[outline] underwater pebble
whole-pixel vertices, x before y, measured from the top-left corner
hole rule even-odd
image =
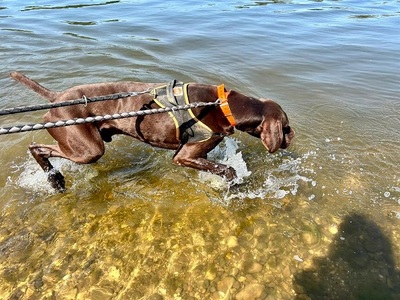
[[[301,262],[305,261],[298,255],[294,255],[294,259],[297,261]]]
[[[156,293],[154,294],[153,294],[150,296],[149,296],[148,300],[162,300],[164,299],[160,294]]]
[[[118,280],[120,277],[120,273],[118,269],[114,266],[112,266],[111,268],[110,266],[109,273],[109,277],[115,280]]]
[[[105,288],[101,288],[102,287],[98,288],[93,288],[91,291],[91,299],[111,299],[113,295],[113,293],[112,291]]]
[[[213,269],[208,269],[206,272],[205,278],[210,281],[213,281],[216,277],[216,271]]]
[[[221,293],[227,294],[232,287],[235,281],[236,280],[232,277],[229,276],[224,278],[217,283],[217,286],[219,293],[223,292]]]
[[[78,290],[77,288],[73,288],[69,289],[61,289],[58,294],[58,298],[59,297],[62,299],[75,299],[77,298]],[[104,298],[102,299],[106,299],[108,298]]]
[[[301,239],[304,244],[309,245],[313,245],[317,244],[319,240],[317,235],[314,233],[310,231],[306,231],[301,234]]]
[[[256,262],[252,263],[249,267],[247,271],[250,274],[252,274],[261,272],[263,267],[260,263]]]
[[[238,241],[236,236],[230,236],[227,241],[227,245],[229,248],[233,248],[237,246],[238,246]]]
[[[200,233],[195,233],[192,235],[193,245],[197,246],[201,246],[201,247],[205,246],[205,242],[204,239]]]
[[[293,272],[291,270],[289,265],[288,265],[282,269],[282,275],[287,278],[290,278]]]
[[[329,228],[329,232],[332,234],[337,234],[338,233],[338,229],[336,225],[331,225]]]
[[[264,291],[265,287],[264,285],[257,283],[253,283],[245,286],[242,290],[237,293],[236,298],[238,300],[247,300],[260,298]]]
[[[65,275],[62,279],[62,280],[66,280],[70,279],[71,276],[69,274]]]

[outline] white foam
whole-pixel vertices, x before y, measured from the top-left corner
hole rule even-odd
[[[317,186],[317,182],[313,179],[308,177],[310,173],[315,175],[315,171],[310,169],[304,165],[304,161],[317,155],[317,151],[312,151],[305,153],[302,157],[294,158],[281,152],[281,155],[277,154],[272,156],[266,153],[266,159],[269,165],[261,175],[265,178],[257,188],[257,182],[249,176],[253,173],[248,168],[239,150],[239,142],[229,137],[224,144],[216,148],[211,154],[211,159],[232,167],[237,171],[238,179],[234,183],[239,185],[239,188],[230,188],[229,184],[218,176],[203,172],[201,173],[200,178],[203,182],[207,182],[213,188],[220,190],[228,190],[223,197],[216,202],[228,205],[234,200],[253,199],[272,199],[279,200],[284,198],[289,195],[297,195],[301,182],[310,183],[313,187]],[[313,194],[308,197],[310,201],[315,199],[315,195]],[[246,181],[251,181],[245,184]]]
[[[225,155],[221,163],[228,165],[234,168],[237,174],[237,182],[234,183],[242,183],[245,178],[250,176],[252,172],[248,170],[246,163],[243,158],[242,153],[237,151],[239,147],[239,142],[236,140],[228,138],[225,142]]]
[[[266,152],[264,158],[255,153],[253,159],[260,159],[261,163],[265,165],[265,169],[257,168],[257,176],[249,176],[253,173],[248,167],[239,148],[240,142],[233,138],[227,138],[224,143],[215,148],[209,155],[211,160],[233,167],[236,171],[238,176],[233,185],[221,177],[207,172],[199,172],[199,178],[202,183],[210,187],[216,193],[210,192],[210,197],[218,199],[211,200],[226,206],[236,200],[251,199],[274,200],[278,201],[286,197],[297,195],[301,183],[308,183],[313,187],[317,186],[317,181],[310,177],[316,174],[315,169],[310,169],[310,165],[306,160],[314,160],[318,155],[318,150],[308,152],[296,158],[284,151],[271,155]],[[51,194],[55,193],[47,180],[47,176],[32,157],[21,165],[14,166],[14,173],[19,173],[14,179],[8,178],[7,184],[16,185],[32,192]],[[93,166],[79,165],[67,160],[55,158],[51,160],[55,168],[66,174],[76,174],[69,183],[68,191],[85,189],[83,183],[97,176],[98,172]],[[315,200],[315,195],[311,194],[307,196],[309,200]],[[393,189],[398,192],[398,187]]]
[[[213,189],[218,190],[222,190],[226,188],[228,184],[228,183],[225,179],[220,176],[207,172],[200,172],[199,174],[199,178],[201,181],[201,182],[205,183]]]
[[[53,189],[47,179],[47,173],[42,170],[41,168],[33,158],[28,158],[26,162],[18,166],[13,167],[17,170],[14,172],[22,171],[16,179],[14,184],[27,190],[35,193],[54,194],[58,191]],[[97,175],[97,171],[92,168],[89,175],[85,172],[88,168],[84,166],[76,164],[70,161],[63,159],[58,158],[54,158],[50,160],[55,169],[59,170],[63,173],[76,173],[79,177],[84,173],[85,180],[92,177]],[[74,181],[69,189],[72,191],[77,183]]]
[[[227,165],[235,169],[237,177],[233,183],[235,184],[239,184],[243,182],[245,178],[251,175],[251,171],[248,170],[246,163],[244,160],[241,151],[237,152],[240,142],[235,139],[231,138],[226,138],[224,143],[218,146],[212,151],[209,154],[210,159],[222,164]],[[201,181],[209,183],[213,188],[219,189],[223,189],[229,187],[229,183],[224,179],[217,175],[212,174],[208,172],[200,172],[199,176]]]
[[[47,193],[51,194],[55,192],[50,186],[47,180],[47,175],[33,159],[29,159],[19,167],[23,169],[23,170],[16,180],[15,184],[27,190],[38,193],[38,192],[43,193]]]

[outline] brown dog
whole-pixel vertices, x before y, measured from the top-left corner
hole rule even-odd
[[[147,89],[151,92],[128,98],[52,109],[43,116],[46,122],[134,111],[176,105],[181,101],[188,103],[201,102],[214,102],[218,99],[224,101],[221,105],[196,108],[192,110],[136,117],[48,129],[48,131],[58,143],[57,145],[47,145],[31,144],[29,148],[33,156],[45,172],[48,172],[48,178],[52,186],[59,191],[65,191],[65,184],[63,175],[53,167],[48,158],[59,157],[83,164],[96,162],[105,152],[104,142],[110,142],[113,135],[118,134],[128,135],[156,147],[177,150],[172,161],[176,164],[210,172],[224,177],[228,180],[234,179],[236,174],[233,168],[206,159],[207,154],[221,142],[225,136],[231,135],[235,128],[259,138],[270,153],[287,148],[294,136],[294,132],[291,128],[286,114],[278,104],[271,100],[257,99],[243,95],[233,90],[226,92],[223,86],[206,85],[194,83],[186,84],[164,84],[129,82],[120,82],[89,84],[73,87],[62,92],[52,92],[19,72],[12,72],[11,76],[51,102],[60,102],[82,98],[126,92],[141,92]]]

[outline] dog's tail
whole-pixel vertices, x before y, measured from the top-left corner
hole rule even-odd
[[[12,78],[18,81],[34,91],[43,97],[51,102],[54,102],[56,98],[58,93],[53,91],[51,91],[41,85],[35,81],[27,77],[23,74],[18,72],[13,72],[9,74]]]

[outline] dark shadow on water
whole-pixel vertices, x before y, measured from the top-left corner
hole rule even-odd
[[[315,259],[312,268],[295,273],[293,281],[297,295],[296,300],[310,299],[400,299],[400,273],[396,271],[391,244],[378,225],[361,214],[351,214],[344,219],[332,244],[327,257]]]

